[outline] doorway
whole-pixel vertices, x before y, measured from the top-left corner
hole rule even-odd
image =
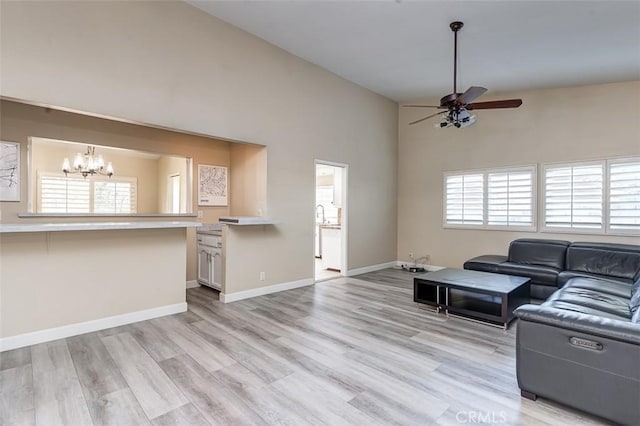
[[[348,164],[315,160],[315,194],[314,225],[314,277],[316,282],[335,278],[346,275],[347,219],[346,211],[347,189],[347,178]]]

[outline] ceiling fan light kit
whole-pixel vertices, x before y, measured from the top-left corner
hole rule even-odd
[[[454,61],[453,84],[453,92],[441,98],[439,106],[423,105],[404,105],[404,107],[431,108],[436,108],[445,110],[409,123],[409,125],[413,125],[437,116],[441,116],[441,122],[434,125],[437,128],[454,127],[459,128],[471,125],[476,122],[476,117],[468,111],[482,109],[493,109],[516,108],[523,104],[521,99],[514,99],[471,103],[477,98],[486,92],[487,88],[476,86],[472,86],[463,93],[457,93],[457,57],[458,43],[457,39],[458,31],[465,25],[459,21],[454,21],[449,25],[454,34]]]

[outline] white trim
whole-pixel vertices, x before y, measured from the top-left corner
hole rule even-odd
[[[197,280],[190,280],[186,282],[186,287],[187,289],[192,288],[200,287],[200,285]]]
[[[41,343],[101,330],[164,316],[175,314],[187,311],[187,302],[180,303],[152,308],[109,317],[42,330],[8,337],[0,338],[0,352]]]
[[[345,276],[349,277],[352,276],[372,272],[397,266],[397,261],[388,262],[354,269],[350,270],[347,270]]]
[[[274,293],[312,285],[314,284],[314,280],[310,278],[305,279],[266,286],[254,289],[230,293],[220,292],[220,301],[223,303],[228,303],[236,301]]]

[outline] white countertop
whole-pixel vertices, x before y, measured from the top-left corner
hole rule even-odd
[[[238,225],[242,226],[253,225],[275,225],[281,222],[277,221],[264,217],[237,216],[230,216],[228,217],[220,217],[218,222],[230,225]]]
[[[139,221],[137,222],[90,222],[68,223],[43,223],[31,224],[27,223],[13,224],[0,224],[0,233],[46,232],[59,231],[80,231],[103,230],[140,229],[184,228],[191,227],[198,227],[202,224],[192,221]]]

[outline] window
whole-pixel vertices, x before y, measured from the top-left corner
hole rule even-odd
[[[605,160],[576,164],[544,165],[544,229],[548,231],[608,233],[614,234],[639,233],[640,229],[640,158]]]
[[[464,174],[462,175],[452,175],[446,176],[445,181],[446,207],[445,221],[447,225],[472,225],[481,226],[484,222],[484,209],[483,205],[484,191],[484,178],[483,174]]]
[[[534,227],[534,190],[535,168],[531,168],[509,170],[487,173],[488,198],[487,202],[488,226],[515,227]]]
[[[545,196],[544,200],[545,206],[545,228],[595,230],[601,230],[603,226],[603,209],[604,169],[603,162],[574,165],[545,166],[545,178],[544,182]]]
[[[90,177],[86,178],[78,177],[66,177],[62,174],[38,173],[38,213],[87,213],[110,214],[129,214],[137,212],[137,186],[135,178],[125,178],[121,177],[115,178]]]
[[[497,169],[455,174],[445,174],[445,226],[452,227],[477,227],[487,229],[502,229],[535,230],[535,166],[528,166],[519,168]]]
[[[323,211],[325,221],[332,223],[337,223],[338,219],[338,208],[334,204],[334,186],[333,185],[329,186],[316,186],[316,205],[322,205],[323,207],[322,213],[319,209],[316,212],[316,220],[321,222]]]
[[[609,210],[608,208],[609,219],[608,228],[610,232],[633,232],[638,233],[640,230],[640,159],[635,159],[612,161],[609,162]]]
[[[41,175],[39,186],[39,212],[46,213],[90,213],[90,182],[82,178],[67,178],[63,175],[59,176],[48,176]]]

